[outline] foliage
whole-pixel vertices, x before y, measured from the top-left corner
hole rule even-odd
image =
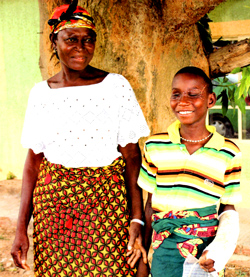
[[[216,94],[217,98],[220,102],[222,106],[222,115],[226,115],[228,108],[229,104],[230,105],[235,109],[238,105],[238,107],[244,115],[245,113],[245,108],[246,104],[245,99],[249,95],[250,91],[250,66],[246,66],[248,67],[240,68],[241,67],[236,68],[231,72],[229,73],[233,74],[240,73],[241,71],[242,76],[241,80],[235,83],[230,82],[228,78],[226,76],[224,77],[220,77],[213,80],[214,90]]]
[[[236,276],[238,277],[242,277],[246,276],[246,273],[241,271],[242,270],[238,270],[237,272],[236,270]]]
[[[11,180],[16,178],[16,175],[14,173],[10,172],[7,174],[7,180]]]
[[[211,34],[211,30],[209,26],[209,22],[213,21],[207,16],[209,15],[205,14],[205,16],[200,19],[196,24],[200,35],[201,41],[202,39],[204,49],[206,54],[212,53],[213,51],[213,46]]]
[[[213,85],[215,86],[214,91],[217,96],[217,100],[221,100],[220,101],[222,108],[222,114],[225,116],[228,110],[230,104],[234,109],[238,106],[241,112],[245,114],[245,108],[246,104],[245,99],[249,94],[250,90],[250,66],[242,68],[239,67],[234,69],[230,74],[242,73],[242,79],[238,82],[234,83],[230,82],[226,76],[217,78],[213,80]],[[221,47],[231,43],[231,41],[224,41],[220,39],[212,44],[211,32],[209,24],[212,20],[206,15],[196,23],[200,34],[201,39],[203,42],[203,46],[206,54],[213,53],[213,47],[217,45]]]

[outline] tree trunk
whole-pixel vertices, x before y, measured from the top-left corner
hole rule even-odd
[[[169,105],[169,99],[172,79],[177,70],[185,66],[192,65],[201,67],[209,74],[209,64],[204,52],[202,43],[195,23],[207,13],[224,0],[142,0],[138,1],[130,0],[83,0],[78,3],[88,10],[95,20],[97,29],[97,42],[95,56],[91,64],[99,68],[124,75],[129,81],[134,89],[138,100],[142,108],[152,133],[164,131],[174,118]],[[59,70],[58,66],[55,67],[55,61],[49,61],[51,55],[49,51],[50,45],[48,40],[49,28],[45,26],[43,32],[43,37],[41,41],[41,62],[43,78],[45,79],[54,74]],[[40,0],[42,9],[47,4],[47,13],[51,13],[55,6],[66,3],[68,1]]]
[[[219,77],[231,72],[234,68],[238,67],[242,67],[246,66],[250,64],[250,44],[249,39],[245,39],[236,43],[225,46],[213,52],[209,57],[210,72],[210,76],[213,78]]]

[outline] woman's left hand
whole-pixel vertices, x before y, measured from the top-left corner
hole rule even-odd
[[[118,146],[118,150],[122,155],[125,161],[126,165],[124,175],[126,185],[128,193],[128,200],[130,207],[131,214],[130,214],[132,218],[136,218],[140,219],[143,215],[143,207],[142,190],[137,184],[141,163],[141,154],[140,149],[138,143],[129,143],[124,147]],[[142,231],[142,225],[136,222],[131,222],[129,231],[130,237],[128,244],[127,256],[130,256],[128,260],[128,264],[133,268],[138,260],[139,260],[142,254],[143,259],[144,263],[147,263],[147,252],[143,246]]]
[[[128,243],[128,247],[127,256],[130,256],[127,262],[133,268],[139,259],[140,259],[142,253],[143,262],[146,264],[147,264],[147,253],[143,245],[142,240],[143,242],[142,235],[142,225],[136,222],[132,222],[130,225],[129,234],[130,232],[130,238]]]

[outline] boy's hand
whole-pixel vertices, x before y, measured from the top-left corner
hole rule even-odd
[[[208,251],[207,250],[203,252],[199,260],[199,264],[202,269],[207,272],[211,272],[215,271],[214,266],[214,261],[211,259],[207,259],[207,255]]]

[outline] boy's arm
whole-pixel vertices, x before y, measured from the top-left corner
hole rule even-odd
[[[144,240],[144,245],[148,254],[150,247],[151,243],[152,231],[151,218],[153,213],[151,201],[152,201],[152,194],[150,193],[148,193],[147,201],[145,207],[145,221]],[[146,277],[149,275],[150,271],[149,263],[146,264],[144,263],[142,257],[139,262],[138,270],[137,273],[137,277]]]
[[[238,214],[235,210],[234,205],[226,204],[221,204],[218,212],[219,216],[218,218],[219,220],[218,230],[214,239],[207,247],[204,251],[199,261],[201,266],[209,270],[210,272],[215,269],[217,272],[223,269],[236,248],[236,245],[239,233],[239,218]],[[228,164],[224,175],[225,191],[224,195],[221,198],[221,202],[228,203],[238,203],[241,199],[240,191],[239,187],[240,183],[241,167],[241,154],[237,146],[233,145],[233,152],[231,153],[237,152]]]
[[[239,233],[239,221],[238,214],[235,210],[234,205],[225,205],[221,204],[219,211],[219,224],[217,233],[214,240],[207,246],[199,260],[199,264],[204,270],[208,272],[212,272],[216,270],[218,272],[223,269],[225,265],[233,253],[235,249]]]
[[[144,244],[147,251],[148,253],[151,244],[152,230],[152,220],[151,220],[153,212],[152,205],[152,194],[150,193],[148,193],[147,201],[145,207],[145,227],[144,240]]]

